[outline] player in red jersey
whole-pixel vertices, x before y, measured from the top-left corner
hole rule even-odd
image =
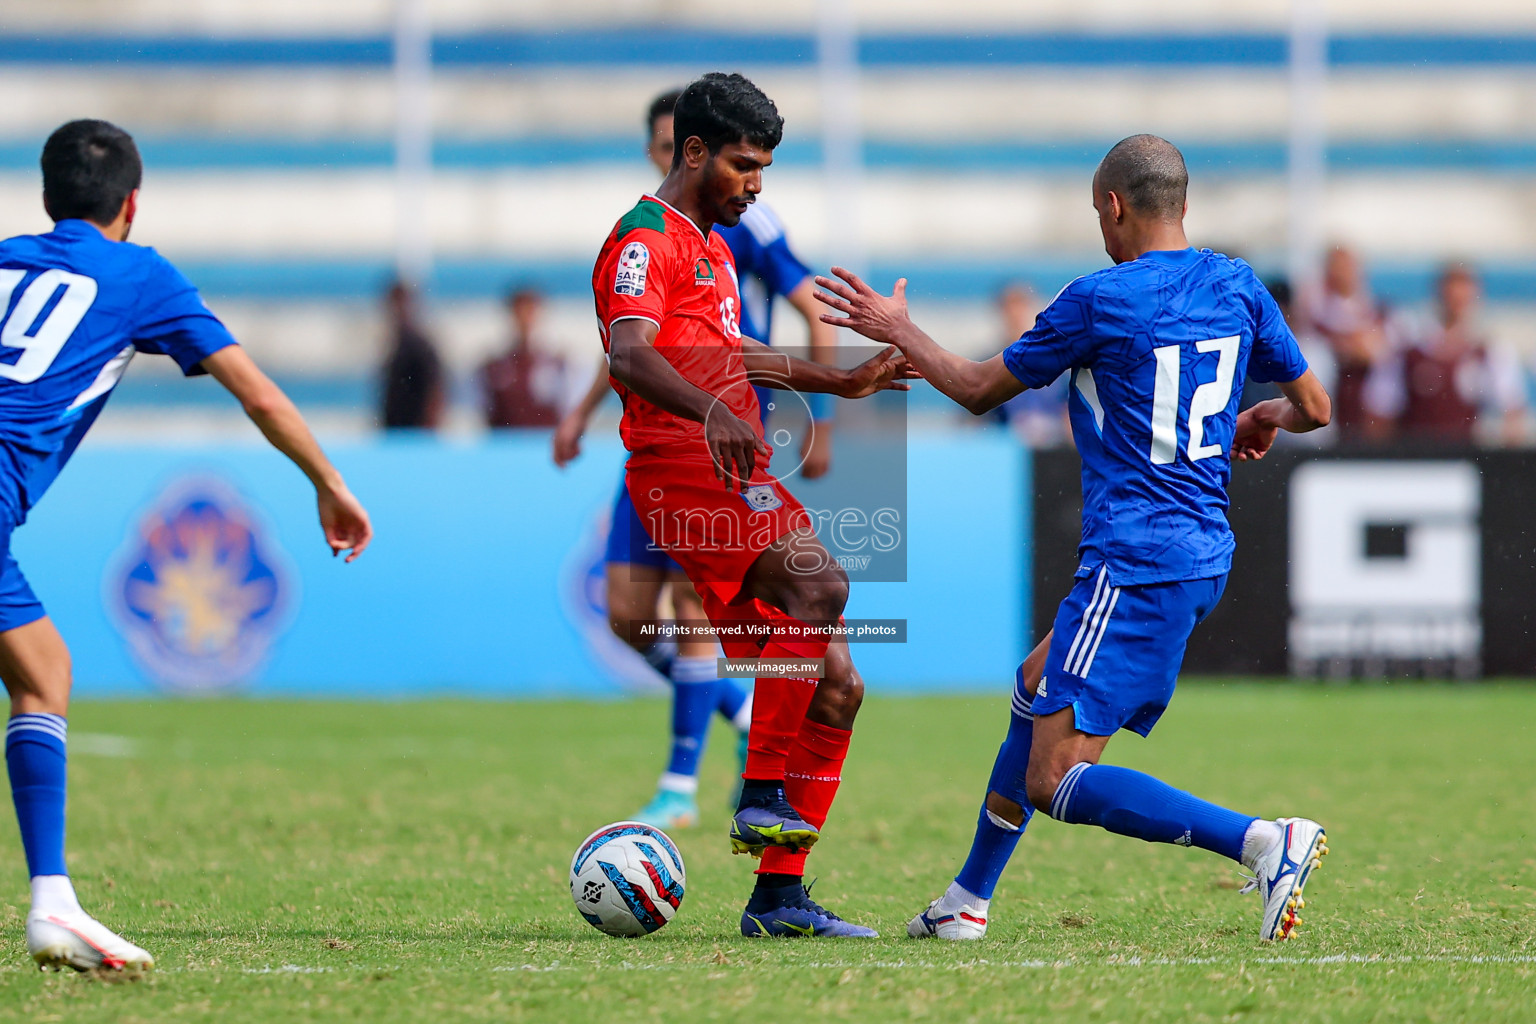
[[[837,789],[863,687],[845,642],[828,632],[840,622],[848,591],[847,576],[821,545],[801,504],[768,471],[770,457],[752,384],[859,399],[885,389],[906,389],[905,379],[918,376],[892,348],[848,371],[789,357],[740,334],[740,299],[731,252],[712,227],[735,224],[761,189],[762,175],[782,137],[782,121],[772,101],[742,76],[715,73],[691,83],[676,102],[672,169],[654,196],[644,196],[611,231],[594,268],[593,293],[614,387],[624,404],[621,434],[630,452],[625,485],[653,540],[682,566],[693,583],[728,657],[823,662],[823,673],[757,678],[742,797],[730,832],[734,850],[762,855],[755,890],[741,919],[743,935],[875,936],[873,931],[844,921],[811,901],[802,883],[806,853],[817,839]]]

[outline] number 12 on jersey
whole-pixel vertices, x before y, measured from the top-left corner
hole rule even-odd
[[[1240,337],[1232,336],[1196,342],[1195,347],[1198,353],[1218,352],[1216,380],[1198,385],[1191,397],[1189,405],[1187,456],[1191,462],[1220,454],[1224,449],[1222,444],[1204,444],[1205,420],[1224,411],[1231,398]],[[1182,366],[1181,345],[1175,344],[1154,348],[1155,369],[1151,431],[1150,461],[1155,465],[1173,464],[1177,455],[1177,418],[1179,413]]]

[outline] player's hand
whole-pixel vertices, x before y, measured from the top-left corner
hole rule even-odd
[[[842,386],[837,393],[843,398],[858,399],[882,390],[911,390],[905,380],[921,378],[921,373],[892,345],[845,373]]]
[[[832,271],[841,281],[817,275],[814,282],[822,290],[815,293],[816,300],[845,315],[840,316],[824,313],[819,317],[824,323],[851,329],[869,339],[886,344],[893,344],[898,340],[899,329],[910,322],[905,297],[906,279],[897,280],[892,296],[882,296],[849,270],[833,266]]]
[[[731,490],[744,491],[754,472],[757,456],[771,456],[772,451],[754,427],[734,415],[721,404],[716,404],[705,418],[704,425],[705,440],[711,455],[715,475]]]
[[[805,479],[814,480],[826,475],[831,466],[831,442],[832,430],[830,421],[818,423],[813,420],[801,445],[801,474]]]
[[[1275,441],[1279,428],[1262,420],[1256,411],[1257,407],[1250,407],[1238,415],[1231,451],[1232,458],[1236,461],[1256,461],[1263,458]]]
[[[317,491],[317,501],[322,529],[334,556],[351,549],[344,561],[350,563],[362,554],[371,541],[373,533],[369,517],[365,509],[343,484],[333,488],[322,488]]]
[[[581,454],[581,441],[586,425],[581,417],[573,413],[562,418],[554,433],[552,444],[553,460],[558,468],[563,468]]]

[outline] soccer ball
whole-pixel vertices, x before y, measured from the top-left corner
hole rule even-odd
[[[569,878],[572,898],[581,916],[601,932],[618,937],[641,936],[661,929],[676,913],[684,896],[685,876],[684,862],[674,843],[664,832],[640,822],[624,821],[602,827],[585,839],[573,857]]]

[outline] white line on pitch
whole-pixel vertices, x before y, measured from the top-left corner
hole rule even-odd
[[[1322,966],[1338,964],[1376,965],[1430,964],[1536,964],[1536,955],[1454,955],[1448,954],[1388,955],[1338,954],[1312,957],[1259,957],[1251,959],[1232,959],[1217,957],[1166,958],[1111,957],[1100,960],[1018,960],[996,961],[984,959],[951,963],[936,963],[916,961],[819,961],[807,963],[788,962],[768,964],[760,962],[721,964],[710,962],[682,964],[638,964],[627,962],[610,965],[579,964],[511,965],[492,967],[495,972],[544,972],[610,970],[660,971],[713,970],[725,966],[747,967],[766,966],[835,970],[852,969],[894,970],[960,970],[980,968],[1022,969],[1064,969],[1101,967],[1210,966],[1248,967],[1271,966]]]
[[[67,744],[70,754],[123,758],[137,757],[138,745],[136,740],[126,736],[85,732],[72,732],[68,738]]]

